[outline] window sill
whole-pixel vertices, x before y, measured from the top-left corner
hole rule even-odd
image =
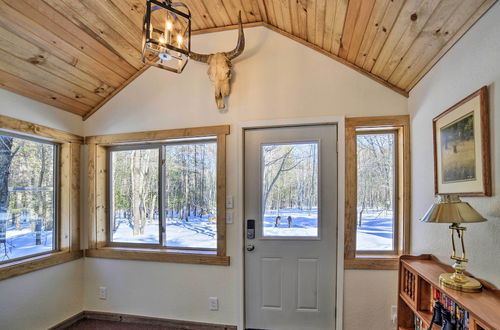
[[[171,252],[171,250],[161,249],[141,249],[110,247],[104,247],[102,248],[98,248],[85,250],[85,257],[114,259],[135,260],[162,262],[184,263],[193,264],[201,264],[225,266],[230,266],[230,256],[218,256],[215,251],[195,251],[191,250],[184,252]]]
[[[371,255],[369,256],[357,256],[356,258],[348,259],[344,259],[344,269],[348,269],[383,270],[397,270],[399,265],[399,256],[395,255],[390,255],[385,256],[377,255]]]
[[[60,251],[15,261],[0,265],[0,280],[6,279],[27,273],[75,260],[83,257],[83,251],[78,250],[73,252],[67,251]]]

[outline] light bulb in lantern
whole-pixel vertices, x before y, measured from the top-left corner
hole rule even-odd
[[[176,38],[178,46],[180,47],[181,46],[183,42],[183,38],[182,35],[178,34]]]
[[[171,31],[173,26],[171,21],[169,20],[167,20],[166,23],[165,27],[166,31]]]
[[[159,39],[159,43],[161,44],[165,44],[165,39],[163,34],[162,34]]]

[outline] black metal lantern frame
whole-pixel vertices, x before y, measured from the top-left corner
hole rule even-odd
[[[182,3],[173,3],[169,0],[146,0],[146,7],[143,28],[143,39],[142,60],[145,64],[162,68],[177,73],[181,73],[186,65],[190,54],[191,32],[191,15],[187,6]]]

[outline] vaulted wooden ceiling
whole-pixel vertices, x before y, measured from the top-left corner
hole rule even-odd
[[[234,28],[237,23],[238,12],[242,10],[242,19],[246,27],[262,25],[274,30],[341,62],[404,95],[412,88],[452,46],[497,0],[184,0],[193,15],[192,28],[195,34]],[[6,89],[74,113],[86,118],[94,112],[145,69],[140,59],[142,18],[145,5],[145,0],[0,0],[0,86]]]

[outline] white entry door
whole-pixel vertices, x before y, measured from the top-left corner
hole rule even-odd
[[[268,329],[307,330],[335,329],[336,266],[337,244],[337,127],[333,125],[313,125],[293,127],[250,129],[245,131],[245,244],[245,308],[247,329]]]

